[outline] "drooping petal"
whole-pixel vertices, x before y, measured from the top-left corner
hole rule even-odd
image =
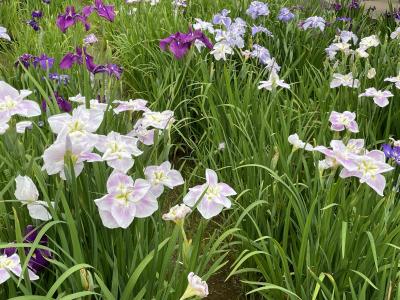
[[[139,201],[135,203],[136,207],[136,211],[135,216],[139,218],[144,218],[150,216],[156,211],[158,210],[158,203],[156,198],[152,193],[148,192],[145,196],[142,197]]]

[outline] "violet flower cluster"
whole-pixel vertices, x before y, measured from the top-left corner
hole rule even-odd
[[[36,56],[26,53],[20,56],[15,64],[15,66],[19,66],[19,64],[21,64],[26,68],[30,67],[32,64],[35,68],[39,67],[45,70],[51,69],[53,67],[55,59],[46,55],[47,54],[41,54],[40,56]]]
[[[39,31],[40,29],[40,27],[38,23],[38,19],[41,19],[43,16],[43,12],[39,10],[35,10],[37,11],[33,11],[31,14],[32,19],[28,20],[27,23],[29,25],[36,31]]]
[[[185,56],[193,44],[197,41],[201,42],[207,48],[211,49],[214,47],[210,41],[206,36],[201,30],[194,30],[190,27],[188,33],[176,32],[178,33],[173,34],[166,38],[161,40],[159,44],[160,48],[164,51],[168,50],[176,57],[174,58],[180,59]]]
[[[106,19],[111,22],[113,22],[115,17],[114,5],[107,5],[102,2],[102,0],[95,0],[94,4],[89,6],[85,6],[80,13],[77,13],[74,6],[68,6],[64,14],[59,14],[56,23],[60,30],[65,33],[69,27],[73,26],[79,22],[83,24],[85,28],[85,30],[89,30],[91,26],[88,20],[89,16],[94,12],[99,16]]]
[[[61,69],[70,69],[75,64],[81,65],[85,62],[86,69],[93,74],[101,73],[105,73],[111,76],[112,75],[119,79],[121,76],[123,71],[121,67],[114,64],[98,65],[94,63],[94,57],[87,53],[86,47],[77,47],[74,53],[67,53],[62,59],[59,65]]]

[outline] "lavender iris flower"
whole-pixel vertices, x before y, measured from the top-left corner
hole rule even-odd
[[[348,17],[338,17],[337,16],[336,21],[349,22],[353,21],[352,20],[352,18]]]
[[[190,28],[188,33],[183,33],[179,32],[175,33],[164,39],[160,40],[159,47],[164,51],[166,51],[168,47],[169,49],[177,59],[181,59],[189,50],[193,43],[197,40],[201,41],[207,48],[211,49],[214,47],[210,41],[201,30],[196,30],[194,31]]]
[[[392,159],[397,163],[395,164],[400,165],[400,146],[392,146],[388,144],[384,144],[382,147],[385,155],[388,159]]]
[[[251,16],[252,19],[256,19],[260,16],[268,16],[270,12],[267,3],[265,3],[258,1],[252,1],[250,5],[246,12],[247,15]]]
[[[28,267],[36,274],[42,271],[50,265],[50,263],[47,259],[53,257],[50,251],[42,249],[35,249],[28,263]],[[28,243],[32,244],[36,238],[38,233],[36,228],[32,225],[28,225],[25,229],[25,234],[24,243]],[[3,253],[9,256],[17,252],[17,249],[14,247],[4,248]],[[48,245],[48,239],[46,235],[43,235],[39,241],[39,245],[46,246]],[[30,248],[24,248],[25,254],[29,254]]]
[[[278,20],[285,22],[288,22],[292,20],[295,16],[288,8],[282,8],[279,13],[278,18]]]
[[[229,10],[225,9],[224,8],[221,12],[215,15],[214,16],[212,22],[212,23],[216,25],[221,25],[222,23],[225,27],[229,27],[231,23],[231,18],[227,15],[231,12]]]
[[[69,75],[60,74],[54,73],[49,73],[49,79],[55,81],[60,85],[61,84],[67,85],[68,84],[70,79]]]
[[[55,59],[47,56],[48,55],[42,54],[42,55],[38,57],[34,57],[33,62],[35,69],[39,64],[41,68],[45,70],[50,69],[51,69],[54,63]]]
[[[251,28],[252,32],[252,36],[254,36],[258,33],[260,32],[264,33],[268,36],[274,37],[273,36],[273,34],[266,28],[262,26],[257,26],[255,25]]]

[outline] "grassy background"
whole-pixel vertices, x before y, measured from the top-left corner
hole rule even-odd
[[[280,7],[298,4],[287,1],[270,2],[271,16],[255,21],[273,31],[274,37],[246,38],[247,48],[256,43],[266,46],[282,67],[280,74],[291,86],[291,90],[272,93],[257,90],[258,81],[266,79],[267,73],[255,60],[245,60],[237,54],[225,62],[214,60],[209,54],[192,51],[178,62],[168,53],[159,51],[158,40],[176,31],[185,31],[195,18],[208,20],[223,7],[230,8],[232,16],[239,16],[253,24],[244,12],[250,1],[191,1],[185,13],[174,15],[170,1],[162,1],[157,5],[140,4],[133,15],[126,14],[132,7],[121,1],[107,1],[115,4],[118,13],[114,24],[92,16],[92,31],[101,41],[89,49],[97,62],[114,62],[123,66],[124,72],[121,82],[99,76],[91,87],[86,70],[76,67],[66,73],[71,75],[71,83],[59,91],[65,96],[72,96],[80,92],[88,96],[108,95],[113,99],[143,98],[149,100],[153,110],[173,109],[177,122],[169,139],[162,140],[139,160],[133,175],[140,176],[140,166],[160,162],[169,157],[184,172],[187,183],[183,190],[165,195],[160,204],[162,213],[171,205],[180,202],[187,187],[200,181],[206,167],[216,169],[223,180],[240,192],[232,208],[224,212],[222,217],[207,223],[193,214],[188,224],[195,250],[188,265],[181,265],[179,234],[177,229],[161,221],[159,212],[147,219],[137,221],[127,230],[107,230],[103,228],[92,200],[105,191],[105,181],[110,171],[100,164],[86,165],[84,173],[68,182],[44,175],[40,170],[42,152],[54,139],[46,125],[22,137],[10,132],[0,138],[0,198],[6,200],[0,204],[2,214],[0,240],[4,242],[18,240],[19,228],[31,222],[26,212],[8,200],[13,200],[14,178],[18,173],[30,174],[39,184],[42,196],[57,203],[53,222],[42,228],[51,238],[51,248],[56,252],[54,265],[40,281],[31,285],[24,282],[18,289],[11,281],[0,291],[0,299],[23,294],[46,295],[52,285],[58,297],[82,291],[77,264],[89,263],[96,285],[94,299],[178,299],[186,287],[186,274],[194,270],[205,279],[228,274],[243,281],[241,289],[251,299],[396,299],[400,297],[398,286],[398,268],[400,237],[398,195],[392,188],[397,180],[398,170],[387,176],[388,186],[383,198],[354,179],[340,179],[334,171],[321,176],[315,166],[320,156],[300,151],[293,153],[286,137],[294,132],[314,144],[328,145],[334,135],[329,129],[328,119],[330,111],[356,111],[360,132],[354,137],[364,138],[368,149],[375,149],[391,135],[400,138],[398,90],[387,108],[379,109],[368,99],[357,97],[367,87],[386,88],[383,78],[398,74],[398,42],[389,40],[387,35],[397,26],[388,19],[372,20],[366,11],[343,10],[341,14],[353,17],[352,30],[360,37],[378,34],[383,45],[369,50],[369,59],[354,62],[342,57],[337,72],[344,73],[352,71],[361,82],[360,89],[339,88],[330,90],[329,84],[333,68],[326,60],[324,49],[332,42],[337,29],[349,29],[349,23],[334,23],[323,32],[299,30],[297,21],[313,15],[320,15],[333,22],[338,15],[317,1],[307,1],[293,22],[285,24],[275,20]],[[59,60],[81,42],[85,33],[80,23],[62,34],[55,25],[55,18],[69,3],[81,7],[89,1],[53,1],[48,7],[39,1],[3,1],[0,5],[0,25],[8,28],[14,40],[12,44],[0,41],[1,77],[15,87],[35,90],[34,100],[40,101],[44,97],[37,88],[38,83],[49,95],[50,89],[41,78],[44,71],[29,70],[31,76],[13,67],[14,60],[23,53],[46,54]],[[127,116],[116,119],[110,112],[99,133],[115,130],[126,133],[133,124]],[[45,15],[40,22],[42,30],[37,33],[24,23],[33,9],[42,9]],[[365,78],[370,66],[375,67],[378,75],[372,80]],[[64,271],[68,276],[57,285],[57,280]],[[227,147],[222,151],[217,146],[224,141]]]

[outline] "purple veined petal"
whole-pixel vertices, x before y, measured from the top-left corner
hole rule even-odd
[[[129,176],[120,172],[115,172],[110,175],[110,176],[107,181],[107,190],[109,193],[118,192],[121,186],[126,187],[133,187],[134,183],[132,178]]]
[[[87,17],[92,13],[95,8],[94,6],[90,5],[91,6],[87,6],[83,7],[82,12],[82,16],[86,18]]]
[[[61,69],[70,69],[73,65],[76,60],[75,59],[75,55],[72,53],[67,53],[62,59],[59,65]]]
[[[154,197],[158,198],[162,194],[164,190],[164,186],[161,184],[156,184],[158,185],[154,185],[150,188],[150,192],[154,195]]]
[[[384,97],[373,97],[373,99],[374,103],[380,107],[384,107],[388,105],[389,103],[388,99]]]
[[[224,196],[233,196],[237,194],[233,188],[232,188],[228,185],[224,183],[218,183],[218,187],[220,188],[220,193]]]
[[[90,23],[88,21],[87,17],[83,16],[77,16],[77,20],[81,22],[84,26],[86,31],[89,31],[91,27]]]
[[[385,156],[384,152],[378,150],[374,150],[369,152],[365,155],[379,162],[385,162]]]
[[[197,208],[201,215],[206,219],[210,219],[215,216],[219,214],[222,210],[224,206],[221,204],[219,204],[214,201],[210,201],[204,198],[203,199],[198,205]]]
[[[381,196],[383,196],[383,192],[386,184],[386,181],[384,176],[380,174],[378,174],[374,176],[370,176],[365,182]]]
[[[150,216],[156,211],[158,210],[158,203],[156,197],[150,192],[147,193],[147,194],[142,197],[139,201],[135,203],[136,207],[136,214],[135,216],[139,218],[144,218]]]
[[[167,50],[169,44],[174,40],[175,36],[176,35],[172,35],[168,37],[161,40],[160,39],[159,45],[162,50],[165,51]]]
[[[218,184],[218,177],[215,171],[214,171],[210,169],[206,169],[206,180],[208,185],[214,185]]]
[[[98,154],[90,152],[85,152],[80,155],[80,159],[83,161],[92,162],[99,162],[103,161],[101,156]]]
[[[143,198],[150,190],[151,189],[151,185],[147,180],[141,179],[140,178],[135,180],[133,190],[132,196],[132,200],[136,202]]]
[[[7,270],[3,268],[4,269],[0,269],[0,284],[1,284],[7,281],[11,276]]]
[[[214,198],[213,201],[218,204],[220,204],[227,208],[230,208],[232,204],[231,202],[228,198],[221,195],[219,196]],[[202,201],[206,201],[208,200],[204,200]]]
[[[27,117],[32,117],[41,115],[41,111],[40,107],[36,102],[29,100],[24,100],[20,102],[19,102],[15,109],[16,109],[18,115],[24,116]]]
[[[175,58],[180,59],[184,56],[185,56],[187,52],[188,52],[190,47],[190,43],[186,43],[182,44],[177,41],[173,40],[175,41],[172,41],[169,48],[172,53],[174,54]]]
[[[357,171],[352,171],[345,168],[343,168],[338,176],[342,178],[355,177],[361,178],[362,175],[361,172]]]
[[[116,221],[115,220],[110,211],[106,210],[103,210],[99,209],[99,214],[102,221],[102,224],[106,227],[110,229],[112,229],[120,227]]]
[[[331,127],[332,130],[337,131],[343,131],[345,128],[346,127],[342,124],[332,124]]]
[[[116,194],[110,193],[112,194],[108,194],[98,199],[95,199],[94,201],[99,210],[110,211],[113,204],[114,203]]]
[[[114,21],[115,15],[114,6],[112,5],[106,5],[101,1],[103,0],[95,0],[95,8],[99,16],[104,18],[112,22]]]
[[[358,133],[359,131],[358,124],[354,121],[352,121],[349,123],[348,130],[354,133]]]
[[[184,195],[183,201],[187,206],[194,207],[199,200],[201,196],[204,192],[207,186],[205,185],[199,185],[188,189],[190,190],[188,192],[185,196]]]
[[[128,205],[117,203],[111,207],[111,214],[115,220],[119,227],[126,228],[131,224],[135,216],[136,210],[136,209],[135,205]]]
[[[168,172],[167,178],[164,182],[165,185],[171,189],[184,183],[184,180],[180,172],[176,170],[172,170]]]
[[[123,173],[127,173],[129,169],[130,169],[133,167],[134,163],[134,161],[130,155],[128,156],[130,157],[117,157],[114,159],[107,160],[107,164],[112,168],[118,171]]]

